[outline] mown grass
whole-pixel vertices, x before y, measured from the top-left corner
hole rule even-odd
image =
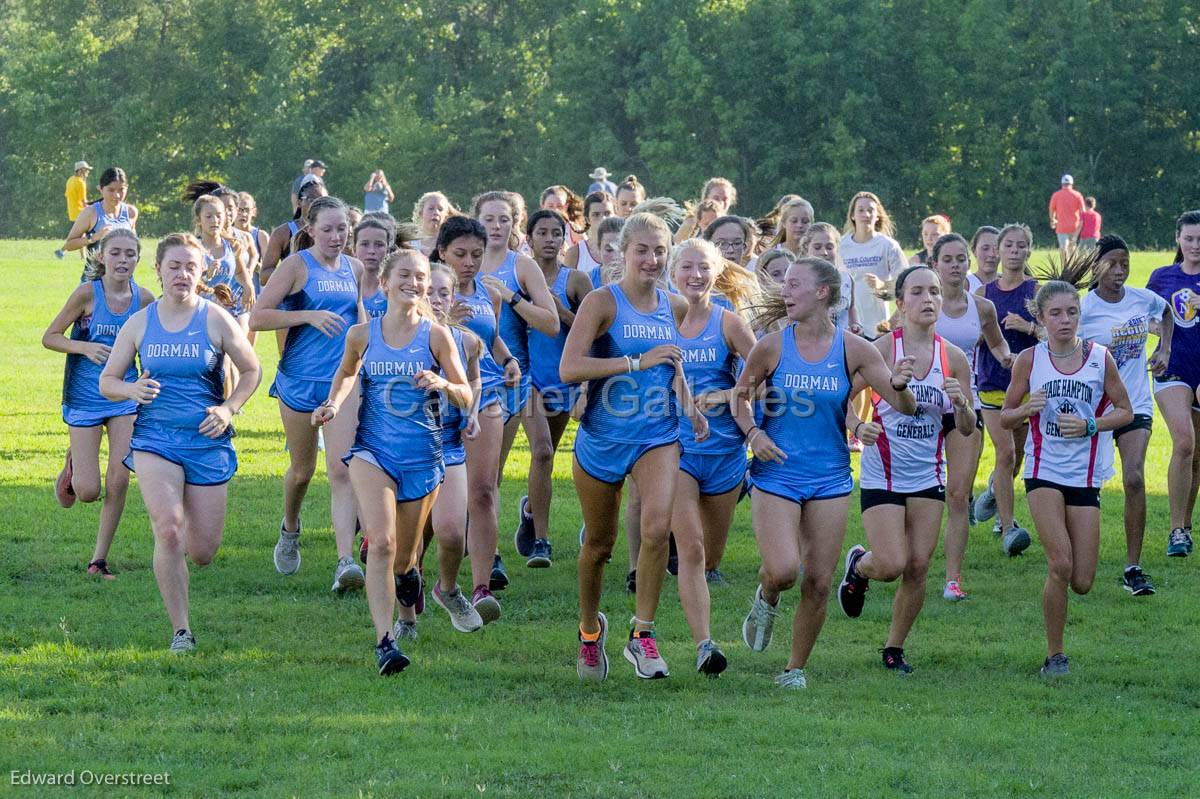
[[[328,591],[334,558],[326,485],[318,478],[308,499],[303,569],[292,579],[277,575],[270,561],[280,513],[280,477],[286,464],[276,407],[263,388],[239,421],[240,471],[232,484],[225,541],[213,565],[192,575],[192,620],[201,646],[188,658],[167,654],[170,631],[150,568],[152,540],[140,495],[133,489],[110,559],[118,580],[98,583],[82,574],[93,542],[99,506],[59,509],[50,489],[68,439],[58,411],[63,358],[40,348],[40,334],[77,279],[76,261],[54,261],[51,242],[2,242],[0,246],[0,345],[4,358],[0,397],[0,736],[1,793],[40,795],[46,790],[10,787],[8,770],[171,772],[170,788],[76,789],[109,795],[428,796],[760,796],[939,795],[1182,796],[1197,793],[1198,588],[1196,561],[1165,559],[1167,439],[1160,422],[1146,467],[1151,496],[1145,564],[1160,594],[1134,601],[1117,584],[1124,553],[1119,484],[1105,490],[1102,559],[1094,592],[1072,600],[1067,638],[1074,676],[1047,686],[1036,675],[1044,652],[1040,598],[1045,566],[1037,543],[1021,560],[1005,558],[985,525],[973,530],[965,578],[971,601],[951,606],[940,599],[941,555],[932,569],[929,600],[907,646],[916,674],[899,680],[878,665],[893,588],[875,585],[861,620],[847,621],[834,607],[809,667],[810,689],[784,695],[770,681],[785,659],[791,631],[785,622],[767,654],[752,654],[740,643],[740,624],[754,587],[758,560],[745,503],[738,510],[725,567],[731,586],[713,591],[713,629],[731,665],[719,681],[701,679],[670,578],[658,627],[673,677],[650,683],[636,681],[619,652],[631,604],[621,588],[627,558],[620,544],[608,574],[604,608],[613,621],[611,678],[602,686],[580,684],[574,673],[578,512],[565,448],[557,460],[553,569],[528,572],[511,551],[511,533],[527,457],[518,444],[503,486],[501,538],[514,583],[502,596],[505,619],[475,635],[456,634],[436,607],[424,617],[410,670],[386,682],[374,675],[371,628],[363,595],[339,599]],[[1135,286],[1166,257],[1145,253],[1135,258]],[[272,375],[275,344],[266,336],[257,348]],[[847,543],[863,540],[857,511],[852,509]],[[153,285],[148,259],[137,278]]]

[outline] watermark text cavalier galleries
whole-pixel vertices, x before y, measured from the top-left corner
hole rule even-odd
[[[171,774],[167,772],[114,772],[94,771],[86,769],[63,772],[41,772],[14,769],[10,771],[10,785],[26,787],[61,786],[110,786],[117,787],[140,786],[160,786],[171,785]]]

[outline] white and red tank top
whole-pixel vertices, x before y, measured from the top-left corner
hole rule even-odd
[[[1102,417],[1110,404],[1104,390],[1107,349],[1098,344],[1084,341],[1084,357],[1081,367],[1071,374],[1063,373],[1054,365],[1046,342],[1035,345],[1029,383],[1030,392],[1044,391],[1047,397],[1045,407],[1030,420],[1030,430],[1025,445],[1024,477],[1043,480],[1070,487],[1099,488],[1110,474],[1103,464],[1112,462],[1112,454],[1099,452],[1101,447],[1112,448],[1111,437],[1101,435],[1067,438],[1061,434],[1058,422],[1059,416],[1074,415],[1086,420]]]
[[[944,389],[945,380],[950,374],[945,344],[941,336],[935,334],[933,356],[928,370],[923,377],[915,377],[907,384],[918,402],[914,415],[906,415],[896,410],[877,393],[872,396],[872,420],[884,429],[873,447],[865,447],[860,462],[860,487],[870,489],[882,489],[899,493],[913,493],[945,485],[944,416],[952,411],[952,403]],[[903,329],[892,332],[894,361],[904,357]]]

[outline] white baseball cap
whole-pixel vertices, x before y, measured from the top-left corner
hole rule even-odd
[[[1068,173],[1069,174],[1063,174],[1061,180],[1061,184],[1073,184],[1073,179],[1072,175]]]
[[[92,168],[86,161],[80,160],[75,163],[74,167],[74,171],[78,171],[84,169],[91,170]]]
[[[594,180],[606,180],[609,176],[608,171],[603,167],[598,167],[588,176]]]

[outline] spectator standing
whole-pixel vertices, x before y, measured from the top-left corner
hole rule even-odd
[[[394,193],[382,169],[375,169],[364,186],[364,200],[363,209],[365,213],[380,212],[389,213],[389,203],[395,200]]]
[[[615,184],[609,180],[609,174],[605,167],[597,167],[589,176],[593,181],[589,186],[585,195],[586,196],[598,191],[603,191],[612,196],[616,195],[617,188]]]
[[[303,165],[302,174],[296,177],[293,181],[291,189],[291,205],[293,213],[298,209],[300,204],[299,191],[308,176],[312,175],[323,180],[326,169],[325,164],[321,161],[317,159],[306,159]]]
[[[1081,214],[1081,225],[1079,237],[1079,246],[1085,250],[1092,250],[1096,248],[1098,240],[1101,236],[1102,220],[1101,214],[1096,209],[1097,201],[1095,197],[1089,196],[1085,198],[1085,209]]]
[[[1085,205],[1083,196],[1073,188],[1073,177],[1069,174],[1064,174],[1061,179],[1061,188],[1052,195],[1049,202],[1050,223],[1054,227],[1058,242],[1060,255],[1064,260],[1074,248],[1076,240],[1079,238],[1083,212]]]
[[[66,208],[69,221],[73,223],[86,205],[87,185],[87,180],[92,168],[85,160],[75,162],[73,175],[67,179],[64,192],[66,203]],[[55,251],[55,256],[60,259],[64,257],[64,252],[61,248]]]

